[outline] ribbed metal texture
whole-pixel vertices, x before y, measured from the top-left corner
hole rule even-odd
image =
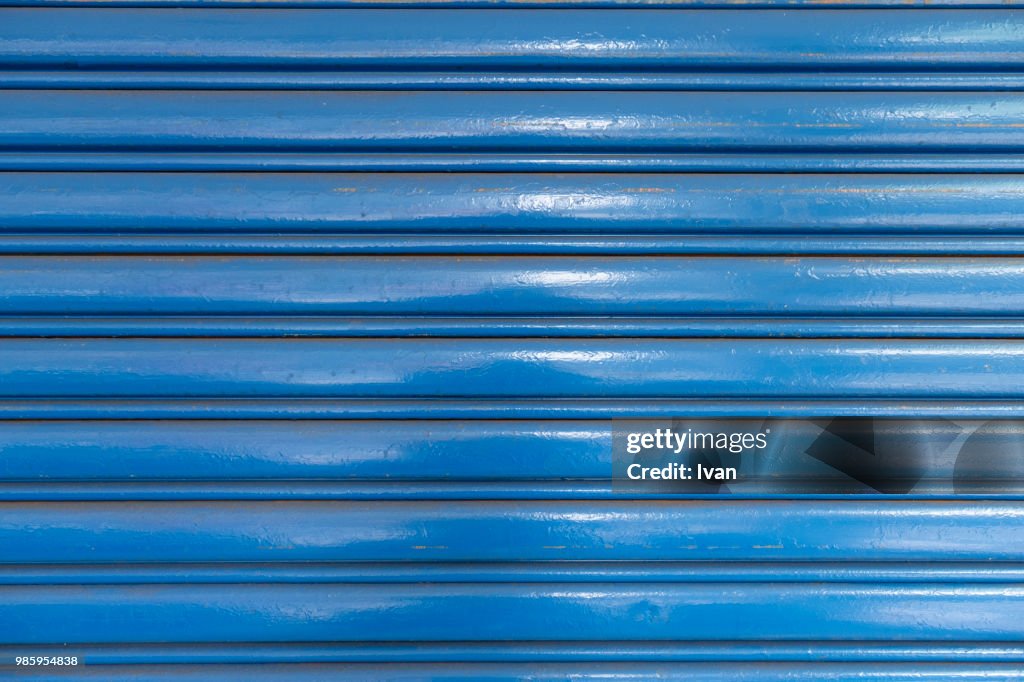
[[[1024,502],[1019,495],[677,497],[611,490],[611,418],[682,416],[1024,416],[1024,14],[1004,3],[946,0],[926,3],[790,1],[459,1],[254,3],[241,0],[37,1],[0,6],[0,664],[28,654],[76,654],[88,665],[26,672],[36,679],[355,680],[1005,680],[1024,676]]]

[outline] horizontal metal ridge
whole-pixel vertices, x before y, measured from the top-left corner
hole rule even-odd
[[[292,480],[186,481],[112,481],[0,482],[0,501],[28,502],[119,501],[257,501],[292,500],[417,501],[458,500],[481,501],[558,500],[656,500],[715,499],[722,496],[714,492],[622,492],[614,489],[609,481],[546,480],[497,482],[493,481],[426,481],[420,480],[370,481],[296,481]],[[852,495],[863,499],[890,499],[892,495],[877,492],[864,485],[840,477],[826,478],[805,475],[771,479],[759,485],[753,484],[729,493],[730,497],[754,500],[781,499],[819,500],[844,499]],[[954,486],[949,478],[939,476],[916,480],[913,493],[900,498],[909,500],[958,499],[989,500],[1024,500],[1024,479],[1017,474],[1004,478],[989,474]],[[815,489],[832,484],[839,492],[818,494]]]
[[[1024,169],[1021,154],[988,151],[897,152],[838,151],[821,152],[765,150],[738,152],[584,152],[490,151],[485,154],[458,152],[329,151],[301,152],[222,150],[218,151],[146,150],[31,150],[5,151],[0,146],[0,171],[182,171],[397,172],[590,172],[647,173],[681,172],[746,173],[1005,173],[1020,174]]]
[[[0,500],[393,499],[639,499],[701,497],[701,488],[617,490],[611,486],[613,423],[607,420],[502,420],[462,421],[427,420],[215,421],[0,421]],[[1010,464],[972,463],[944,453],[952,440],[976,433],[981,424],[904,420],[900,428],[929,459],[927,469],[912,472],[900,461],[886,467],[888,478],[914,480],[913,499],[971,495],[978,499],[1016,499],[1024,496],[1022,472]],[[844,494],[878,494],[878,489],[853,481],[844,473],[806,463],[778,462],[746,469],[730,493],[746,498],[801,497],[829,498]],[[986,438],[1003,438],[1010,453],[1024,440],[1024,427],[1013,421],[985,423]],[[776,422],[757,418],[748,427],[771,431]],[[703,490],[704,494],[718,492],[717,486]]]
[[[0,422],[0,479],[58,481],[62,479],[134,480],[187,479],[362,479],[433,480],[449,478],[506,482],[567,478],[607,478],[611,471],[611,422],[591,420],[384,421],[157,421],[92,421]]]
[[[882,8],[891,9],[963,8],[970,9],[1007,9],[1020,6],[1019,0],[2,0],[0,7],[94,7],[113,8],[117,7],[246,8],[363,8],[370,9],[393,8],[448,8],[459,7],[504,9],[516,7],[539,8],[677,8],[793,9],[810,8],[835,9]]]
[[[822,399],[664,399],[545,398],[541,399],[436,399],[312,399],[308,398],[260,399],[150,399],[115,399],[94,397],[86,399],[40,399],[26,398],[0,399],[0,417],[7,420],[152,420],[295,419],[312,420],[335,419],[466,419],[585,419],[677,417],[681,415],[707,417],[835,417],[840,416],[909,417],[1024,418],[1024,404],[1018,399]]]
[[[782,235],[846,241],[873,236],[920,238],[924,236],[1017,237],[1024,235],[1024,175],[948,174],[944,175],[894,174],[656,174],[300,173],[120,173],[0,172],[0,233],[28,238],[48,234],[98,235],[237,234],[253,239],[257,235],[380,235],[388,232],[402,238],[456,234],[476,238],[486,235],[513,237],[609,234],[612,239],[646,235],[723,236],[761,238]]]
[[[825,561],[792,563],[629,561],[596,562],[576,561],[564,562],[474,563],[470,562],[434,563],[230,563],[218,564],[188,563],[0,565],[0,585],[185,584],[233,584],[246,583],[292,584],[491,583],[611,582],[622,583],[794,583],[809,582],[905,584],[1024,583],[1024,565],[1000,562],[944,563]],[[699,644],[681,647],[678,658],[697,657],[704,647]],[[559,657],[557,644],[546,651],[538,645],[538,660]],[[368,643],[366,652],[352,651],[353,660],[372,658],[373,645]],[[493,645],[490,651],[484,646],[478,657],[497,656],[502,647]],[[671,657],[672,645],[663,645],[654,658]],[[450,660],[474,657],[471,649],[453,655]],[[396,652],[396,659],[417,659],[414,652]],[[1004,649],[1015,650],[1024,661],[1024,646],[1005,645]],[[382,647],[379,656],[398,647]],[[431,654],[424,652],[422,660],[429,660]],[[343,650],[333,653],[337,657],[344,657]],[[884,651],[886,647],[876,645],[876,650]],[[614,649],[599,657],[613,655]],[[0,661],[5,649],[0,646]],[[740,648],[735,657],[743,657]],[[514,651],[516,645],[505,644]]]
[[[661,661],[716,661],[895,662],[998,662],[1019,663],[1024,660],[1024,645],[999,642],[831,642],[815,641],[793,642],[630,642],[626,641],[552,642],[529,642],[301,643],[215,643],[77,644],[71,649],[60,646],[0,646],[0,661],[22,654],[79,654],[91,665],[202,664],[205,671],[215,671],[214,664],[241,664],[361,662],[397,663],[402,662],[539,662],[632,661],[637,663]],[[966,671],[962,664],[957,670],[962,676]],[[116,669],[110,668],[105,671],[113,675]]]
[[[915,236],[855,234],[843,235],[774,234],[767,236],[620,234],[604,233],[591,235],[542,233],[530,234],[343,234],[299,234],[294,232],[271,235],[264,233],[111,234],[92,232],[73,234],[34,233],[0,234],[0,254],[29,255],[95,255],[224,254],[339,255],[609,255],[848,255],[873,256],[924,255],[947,256],[1024,256],[1024,237],[995,235],[985,236]]]
[[[189,338],[218,337],[261,338],[312,337],[316,338],[401,337],[455,338],[460,337],[542,338],[579,337],[639,338],[646,337],[671,338],[1015,338],[1024,337],[1024,317],[900,317],[896,316],[854,317],[597,317],[453,317],[225,316],[125,316],[113,317],[32,315],[24,317],[0,317],[0,337],[21,337],[110,338],[114,337]]]
[[[1024,561],[1024,502],[1011,500],[902,500],[896,499],[748,500],[728,499],[706,500],[339,501],[212,501],[0,502],[0,540],[4,549],[2,563],[220,562],[455,561],[485,562],[538,561],[913,561]]]
[[[142,664],[202,665],[201,671],[214,672],[217,664],[233,664],[236,671],[239,664],[260,664],[261,669],[271,663],[440,662],[456,664],[460,662],[575,662],[577,666],[586,661],[633,661],[633,666],[658,661],[724,661],[886,662],[951,663],[964,661],[948,679],[964,679],[971,663],[994,662],[1020,663],[1024,658],[1024,647],[1010,643],[970,643],[800,642],[634,642],[618,641],[596,642],[534,642],[521,643],[500,642],[332,643],[282,643],[180,644],[160,643],[107,645],[99,644],[78,644],[69,649],[63,646],[0,646],[0,661],[26,653],[40,655],[79,654],[91,665],[138,666]],[[1013,671],[1009,666],[987,668],[990,672]],[[108,668],[103,672],[112,675],[123,668]],[[130,673],[138,673],[139,667],[126,669]],[[302,667],[292,666],[286,670],[301,671]],[[835,667],[821,669],[836,673]]]
[[[679,494],[614,493],[609,481],[543,480],[525,481],[437,481],[421,480],[375,481],[306,481],[286,480],[148,481],[123,481],[36,481],[0,482],[0,501],[129,501],[272,500],[480,500],[573,499],[588,500],[611,499],[678,499]],[[984,495],[980,499],[1024,497],[1024,488],[1019,481],[995,481],[994,485],[1012,488],[1007,492]],[[944,490],[937,497],[948,497],[949,481],[940,481]],[[795,492],[773,497],[804,497]],[[929,482],[923,481],[917,487],[927,488]]]
[[[1024,344],[1018,340],[714,339],[195,339],[6,339],[0,339],[0,397],[10,399],[141,398],[337,398],[410,399],[594,398],[895,399],[1018,399],[1024,396]]]
[[[413,257],[329,256],[89,256],[0,256],[0,305],[5,315],[213,315],[272,316],[297,315],[408,316],[406,324],[415,324],[416,316],[489,316],[499,309],[504,316],[588,316],[801,317],[926,317],[1017,316],[1024,308],[1024,258],[717,257],[673,257],[417,256]]]
[[[979,662],[931,663],[834,663],[830,662],[768,663],[629,662],[625,663],[599,662],[544,663],[530,662],[471,663],[313,663],[244,665],[232,661],[232,665],[121,665],[81,666],[32,674],[32,679],[47,680],[101,679],[110,681],[161,682],[176,680],[215,682],[236,680],[240,677],[254,682],[323,680],[409,682],[422,680],[512,682],[528,679],[534,682],[563,682],[567,680],[634,681],[640,678],[687,682],[697,679],[705,682],[816,682],[824,678],[837,682],[890,682],[903,679],[919,682],[974,682],[1021,679],[1019,664],[1003,664]],[[47,655],[76,649],[31,647]]]
[[[0,89],[253,90],[574,90],[816,91],[1018,91],[1024,88],[1024,74],[1011,72],[972,71],[964,72],[899,71],[887,72],[723,72],[679,73],[610,71],[481,71],[464,73],[456,71],[351,71],[221,70],[215,71],[115,70],[5,70],[0,65]]]
[[[9,644],[191,642],[267,642],[560,640],[569,632],[575,640],[604,640],[612,630],[621,640],[737,640],[996,641],[1019,642],[1019,623],[1024,611],[1024,586],[1000,584],[921,584],[765,583],[697,584],[548,583],[540,584],[471,583],[425,584],[213,584],[0,586],[0,638]],[[497,609],[502,617],[479,618],[486,609]]]
[[[597,12],[551,9],[505,9],[497,22],[492,12],[469,9],[373,9],[319,10],[207,8],[200,12],[175,9],[7,9],[0,9],[0,68],[153,69],[202,69],[451,70],[664,70],[695,71],[723,69],[797,71],[848,70],[911,71],[974,70],[1024,70],[1024,18],[1011,10],[977,10],[953,13],[927,10],[845,11],[829,10],[787,11],[746,9],[740,22],[733,13],[707,10],[628,10]]]
[[[998,93],[825,92],[805,93],[636,92],[625,98],[618,92],[407,92],[280,92],[4,90],[0,92],[0,149],[5,151],[116,152],[126,151],[321,152],[568,152],[637,153],[679,152],[958,153],[1018,153],[1024,149],[1024,96]]]

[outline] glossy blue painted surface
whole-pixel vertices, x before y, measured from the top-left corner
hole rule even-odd
[[[392,255],[650,255],[755,255],[786,256],[823,255],[897,256],[918,255],[947,256],[1019,256],[1024,254],[1024,238],[1013,236],[879,236],[855,234],[848,237],[795,235],[747,236],[630,235],[616,234],[579,235],[545,234],[484,235],[464,234],[431,236],[400,234],[385,234],[308,235],[291,233],[269,237],[264,232],[246,235],[201,233],[156,235],[146,234],[0,234],[0,254],[75,255],[169,254]]]
[[[768,417],[833,418],[837,416],[900,417],[962,417],[966,419],[1024,418],[1024,404],[1018,399],[936,398],[908,399],[876,398],[758,398],[671,398],[581,398],[483,399],[390,398],[384,399],[352,398],[347,399],[329,398],[134,398],[126,399],[89,397],[49,399],[0,399],[0,415],[9,420],[144,419],[186,419],[209,420],[232,419],[292,419],[315,420],[350,419],[548,419],[673,418],[679,415],[709,417]]]
[[[75,585],[284,583],[288,584],[327,583],[365,584],[392,583],[599,583],[802,583],[807,582],[846,583],[888,583],[997,584],[1021,582],[1024,566],[1018,563],[884,562],[727,562],[571,561],[521,562],[490,562],[426,563],[422,562],[280,563],[95,564],[0,565],[0,585]],[[650,647],[652,658],[695,658],[701,655],[721,659],[750,657],[741,643],[709,648],[707,643]],[[495,642],[484,645],[466,646],[458,655],[459,646],[445,646],[449,654],[468,660],[521,656],[526,645]],[[319,645],[325,657],[373,660],[376,646],[368,643],[355,646]],[[378,647],[377,660],[429,660],[438,657],[425,642],[419,657],[414,647]],[[571,644],[536,645],[537,660],[571,659]],[[646,648],[643,644],[628,646],[616,643],[625,657],[633,657]],[[902,645],[909,651],[894,651],[894,658],[922,656],[921,647]],[[1001,652],[980,650],[978,658],[997,659]],[[592,658],[607,658],[612,652],[602,653],[595,645]],[[799,658],[791,648],[780,647],[791,660]],[[857,657],[857,648],[835,657]],[[1002,655],[1021,646],[1005,644]],[[842,650],[842,645],[822,645],[827,649]],[[767,657],[771,648],[765,642]],[[7,652],[0,646],[0,657]]]
[[[463,72],[455,71],[304,71],[258,70],[199,71],[23,70],[0,70],[0,89],[95,89],[170,90],[464,90],[599,90],[798,91],[804,90],[959,91],[1019,91],[1024,85],[1024,74],[980,71],[944,72],[895,71],[890,73],[833,71],[811,72],[763,72],[741,73],[597,71],[584,72],[540,71]]]
[[[298,315],[479,316],[501,311],[504,315],[789,316],[1017,316],[1024,308],[1024,259],[990,258],[699,258],[429,257],[193,257],[183,262],[180,257],[42,257],[0,256],[0,309],[11,315]]]
[[[213,562],[462,561],[775,561],[1024,561],[1024,505],[1014,500],[728,500],[635,501],[439,501],[121,502],[0,502],[0,538],[5,548],[3,563]]]
[[[717,173],[982,173],[1024,173],[1024,162],[1019,154],[985,150],[945,152],[873,152],[832,150],[828,153],[763,151],[629,153],[609,150],[585,152],[546,151],[469,153],[451,152],[332,152],[222,151],[134,150],[72,151],[36,150],[0,151],[0,171],[76,171],[80,172],[191,171],[414,172],[526,172]]]
[[[172,10],[0,9],[0,68],[20,67],[164,69],[401,69],[428,70],[562,69],[580,71],[614,69],[626,71],[719,69],[792,71],[828,69],[898,71],[1020,70],[1024,65],[1024,18],[1010,9],[954,13],[912,10],[847,12],[839,10],[789,11],[746,10],[741,21],[728,12],[661,10],[597,12],[505,9],[499,22],[489,10],[206,10],[198,13]]]
[[[603,500],[622,501],[626,500],[671,501],[715,498],[716,493],[620,492],[606,476],[603,480],[548,480],[495,482],[485,481],[405,481],[398,479],[386,481],[293,481],[287,480],[211,481],[25,481],[0,483],[0,501],[23,502],[161,501],[186,499],[192,501],[338,501],[454,501],[487,500],[497,502],[528,500],[592,501]],[[1008,483],[996,476],[970,480],[977,492],[955,490],[947,477],[919,481],[914,492],[905,496],[907,500],[928,500],[955,496],[959,499],[984,500],[992,498],[1024,502],[1024,488],[1016,478]],[[890,494],[854,491],[830,493],[781,492],[768,481],[758,485],[749,485],[722,493],[751,500],[803,499],[818,500],[842,499],[851,495],[868,499],[886,499]],[[810,489],[831,482],[809,475],[802,479],[793,477],[786,481],[791,485],[800,482]]]
[[[618,490],[611,484],[613,423],[598,420],[492,421],[455,422],[418,420],[414,421],[226,422],[200,421],[0,422],[0,500],[284,500],[379,500],[654,499],[701,498],[701,491]],[[958,449],[947,453],[949,430],[934,421],[905,422],[901,428],[928,457],[920,473],[903,467],[903,476],[914,476],[913,497],[920,499],[944,497],[955,491],[981,498],[997,493],[1007,498],[1022,498],[1024,488],[999,467],[983,463],[969,467],[957,459]],[[780,498],[805,490],[818,498],[837,497],[850,488],[847,476],[820,463],[774,449],[760,461],[740,461],[740,480],[728,492],[739,497]],[[1021,441],[1021,424],[1006,421],[999,432],[1012,443]],[[970,434],[983,425],[979,422],[959,422],[952,435]],[[751,428],[786,429],[787,424],[754,419]],[[866,486],[855,493],[882,495]]]
[[[850,664],[833,663],[742,664],[699,663],[693,664],[671,664],[639,663],[619,664],[574,662],[570,664],[401,664],[352,664],[340,665],[318,664],[283,665],[121,666],[80,667],[58,672],[31,673],[33,680],[131,680],[135,682],[163,682],[167,680],[237,680],[240,675],[255,681],[322,680],[362,681],[369,679],[391,682],[419,682],[423,680],[494,682],[512,682],[526,679],[535,682],[569,682],[575,680],[623,680],[654,679],[674,681],[700,680],[710,682],[815,682],[824,676],[837,682],[888,682],[894,679],[912,679],[919,682],[952,682],[1020,679],[1019,668],[1011,664],[968,663],[964,664],[906,665],[888,663]]]
[[[551,640],[571,631],[577,640],[604,640],[612,627],[621,640],[708,640],[1015,641],[1024,608],[1024,589],[1018,585],[950,586],[775,584],[668,584],[644,586],[596,583],[585,585],[552,583],[540,585],[462,583],[455,585],[248,585],[49,586],[0,586],[0,636],[9,643],[193,641],[442,641]],[[481,619],[476,615],[483,609],[495,609],[500,617]]]
[[[965,679],[972,663],[994,674],[1012,672],[1011,665],[993,666],[997,662],[1013,664],[1024,655],[1021,645],[1006,643],[922,644],[918,643],[768,642],[753,643],[677,642],[615,642],[445,643],[390,644],[386,643],[358,644],[344,643],[322,644],[215,644],[75,645],[67,650],[84,656],[93,665],[117,665],[103,670],[112,676],[119,670],[138,676],[144,663],[206,664],[202,669],[214,674],[217,669],[207,664],[233,664],[233,670],[246,670],[238,664],[258,662],[257,672],[272,669],[272,663],[329,663],[362,662],[396,663],[421,662],[520,662],[519,675],[544,669],[543,662],[573,662],[572,675],[581,676],[586,662],[631,661],[624,675],[636,676],[656,669],[652,666],[644,667],[643,662],[675,662],[671,669],[678,670],[682,661],[713,662],[707,669],[737,672],[739,668],[722,663],[729,661],[757,662],[760,673],[773,669],[763,662],[789,661],[784,674],[794,675],[804,667],[792,663],[798,661],[818,664],[805,674],[823,670],[832,675],[845,668],[867,680],[869,672],[879,670],[878,660],[915,663],[935,672],[937,666],[919,663],[958,662],[947,671],[953,679]],[[0,646],[0,657],[24,652],[43,653],[53,650],[35,646]],[[822,661],[854,662],[858,665],[823,667]],[[594,669],[607,676],[613,671],[614,666],[603,665]],[[282,670],[298,675],[304,669],[295,664]],[[911,666],[889,666],[889,675]],[[689,675],[693,668],[683,666],[681,671]],[[88,676],[89,667],[77,671]],[[148,668],[155,675],[160,668]],[[344,670],[338,665],[331,673]]]
[[[430,421],[381,422],[367,421],[312,422],[290,421],[244,422],[180,422],[85,421],[81,422],[5,422],[0,425],[0,480],[39,479],[92,480],[142,479],[397,479],[407,481],[455,478],[496,481],[571,478],[607,478],[611,473],[611,425],[604,421],[474,421],[470,422]]]
[[[36,679],[397,679],[1000,680],[1021,678],[1024,499],[1014,489],[954,498],[925,489],[913,495],[708,497],[618,493],[610,490],[610,419],[649,416],[920,416],[959,418],[1024,417],[1024,160],[1024,27],[1019,13],[983,0],[937,0],[973,10],[894,9],[893,0],[861,0],[809,11],[823,0],[754,0],[728,12],[735,0],[599,0],[534,4],[529,0],[415,0],[356,10],[363,0],[312,0],[274,10],[243,0],[128,0],[102,3],[26,0],[0,12],[0,678],[25,672],[2,667],[15,654],[82,653],[87,666],[24,673]]]
[[[1024,336],[1024,321],[1016,317],[903,317],[887,316],[865,317],[630,317],[463,317],[328,317],[249,317],[245,316],[191,317],[145,317],[134,315],[115,317],[76,316],[41,316],[0,317],[0,337],[74,336],[79,337],[147,337],[198,338],[206,337],[253,338],[304,337],[322,338],[347,337],[477,337],[481,338],[592,337],[623,338],[663,337],[708,338],[830,338],[1019,338]]]
[[[529,7],[594,9],[651,8],[733,8],[740,9],[775,8],[840,8],[861,9],[874,8],[921,9],[930,8],[1005,9],[1019,7],[1017,0],[760,0],[3,0],[0,7],[127,7],[266,8],[270,7],[285,8],[305,7],[312,8],[410,8],[433,7],[437,8],[468,7],[504,9],[518,7]]]
[[[614,92],[264,92],[70,91],[0,90],[0,149],[7,151],[112,151],[443,152],[745,152],[775,151],[885,153],[993,152],[1012,153],[1024,150],[1024,96],[1002,93],[795,92],[791,93],[637,92],[626,97]]]
[[[0,348],[6,363],[0,368],[0,398],[272,398],[276,397],[395,398],[873,398],[1020,399],[1024,394],[1024,343],[1011,340],[774,340],[728,339],[695,340],[399,339],[181,340],[173,339],[3,339]]]
[[[610,239],[644,235],[740,235],[745,237],[789,234],[858,244],[868,236],[955,235],[975,238],[1024,234],[1024,179],[1018,175],[563,174],[227,173],[7,173],[0,174],[0,231],[4,233],[66,233],[98,236],[111,233],[174,234],[272,234],[277,242],[281,233],[378,235],[396,232],[395,242],[416,235],[456,234],[463,240],[486,234],[525,236],[541,233],[547,241],[571,234],[601,234]]]

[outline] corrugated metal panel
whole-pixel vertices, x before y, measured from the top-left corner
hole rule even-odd
[[[729,1],[553,3],[577,9],[496,9],[526,2],[397,2],[388,10],[340,0],[276,4],[223,0],[88,2],[3,2],[0,26],[0,664],[20,654],[78,654],[87,666],[8,672],[43,679],[410,679],[986,680],[1024,678],[1024,504],[1021,493],[862,495],[685,496],[612,490],[612,418],[673,416],[1024,416],[1024,16],[986,1],[935,1],[945,9],[893,9],[889,1],[848,3],[877,9],[812,9],[817,0],[747,2],[726,12]]]

